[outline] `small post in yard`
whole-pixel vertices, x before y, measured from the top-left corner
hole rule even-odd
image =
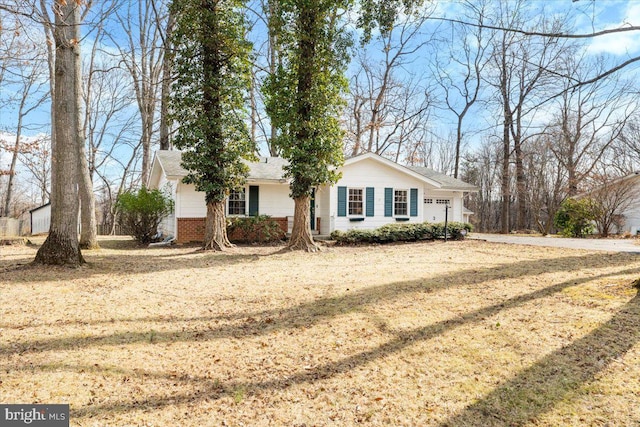
[[[447,238],[448,220],[448,211],[449,205],[448,200],[447,203],[445,205],[445,216],[444,235],[444,241],[447,242]]]

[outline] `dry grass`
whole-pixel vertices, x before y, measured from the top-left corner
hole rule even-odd
[[[637,426],[640,422],[640,299],[629,283],[640,275],[640,257],[630,254],[613,254],[494,244],[476,241],[327,249],[318,254],[280,253],[278,248],[241,247],[224,254],[198,252],[192,247],[138,249],[128,240],[102,241],[103,249],[84,253],[89,265],[77,270],[23,266],[35,257],[35,247],[0,247],[0,401],[7,403],[71,403],[73,426],[514,426]]]

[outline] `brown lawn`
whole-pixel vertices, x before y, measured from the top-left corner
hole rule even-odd
[[[239,247],[225,254],[199,252],[193,247],[139,249],[126,239],[102,240],[103,249],[83,253],[90,264],[80,269],[24,267],[35,256],[36,247],[0,247],[0,403],[70,403],[72,426],[635,426],[640,425],[640,300],[630,282],[640,276],[640,256],[493,244],[476,241],[405,244],[350,248],[328,247],[319,254],[281,253],[277,247]]]

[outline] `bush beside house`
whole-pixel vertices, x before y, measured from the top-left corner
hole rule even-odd
[[[335,240],[337,244],[343,245],[365,243],[388,243],[402,241],[435,240],[445,237],[445,223],[436,223],[422,222],[424,223],[400,224],[389,224],[372,230],[364,229],[354,229],[343,232],[336,230],[331,235],[332,240]],[[447,238],[454,240],[460,240],[464,239],[465,235],[473,230],[472,225],[468,223],[454,222],[449,222],[446,227]]]
[[[136,192],[130,191],[122,194],[117,198],[116,208],[120,216],[120,222],[127,232],[137,241],[142,244],[147,244],[153,241],[153,237],[158,233],[158,228],[162,220],[169,215],[170,215],[174,208],[174,203],[172,199],[161,191],[157,189],[150,190],[143,187]]]
[[[227,231],[229,239],[233,242],[252,243],[267,243],[282,240],[285,236],[285,232],[277,221],[266,215],[257,215],[253,216],[228,218],[227,225]]]

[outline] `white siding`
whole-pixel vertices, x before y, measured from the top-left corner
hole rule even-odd
[[[161,231],[163,235],[168,236],[172,236],[176,237],[176,207],[175,203],[176,199],[176,193],[178,185],[178,182],[175,180],[168,181],[163,174],[160,180],[160,189],[164,191],[168,191],[171,197],[174,201],[174,211],[167,217],[162,221],[159,227],[159,231]]]
[[[176,193],[179,185],[177,180],[168,180],[164,174],[156,159],[153,165],[148,185],[150,189],[158,189],[164,192],[168,192],[174,202],[174,212],[167,217],[160,223],[158,231],[159,231],[165,236],[176,236],[176,212],[178,208],[177,197]]]
[[[157,180],[154,180],[152,185],[158,185],[150,188],[154,188],[158,189],[162,191],[167,190],[171,187],[171,190],[175,191],[175,185],[176,185],[174,181],[170,182],[166,177],[164,174],[161,174]]]
[[[159,231],[165,236],[172,236],[176,237],[175,228],[176,220],[175,213],[173,213],[167,217],[160,223],[159,227]]]
[[[632,178],[635,182],[634,186],[632,191],[634,192],[636,201],[632,203],[623,213],[624,217],[624,225],[621,231],[624,232],[628,232],[634,235],[640,233],[640,181],[636,178]],[[615,227],[609,232],[615,233],[616,231]]]
[[[373,159],[365,159],[342,168],[342,178],[332,187],[330,196],[331,202],[330,216],[333,223],[331,230],[337,229],[341,230],[358,229],[373,229],[389,223],[397,223],[395,217],[385,217],[385,188],[403,189],[409,192],[411,188],[418,188],[418,216],[410,218],[408,222],[423,222],[423,196],[425,183],[420,180],[393,168],[383,164]],[[337,217],[337,189],[340,185],[349,188],[359,188],[374,187],[374,217],[367,217],[361,221],[350,221],[349,217]]]
[[[294,201],[289,196],[289,184],[259,184],[259,214],[262,215],[268,215],[272,217],[282,217],[293,216],[294,210]]]
[[[51,205],[47,205],[31,212],[31,234],[36,235],[34,234],[48,233],[50,228],[51,212]]]
[[[281,217],[292,216],[294,211],[294,202],[289,196],[289,186],[286,184],[256,184],[250,183],[250,185],[259,185],[259,214],[275,217]],[[195,191],[194,185],[190,184],[179,183],[176,201],[176,216],[179,218],[199,218],[206,217],[206,206],[204,193]],[[248,192],[249,185],[246,186],[247,195],[247,205],[249,202]]]
[[[206,209],[205,196],[204,192],[196,192],[194,184],[185,184],[181,182],[177,184],[176,203],[176,218],[202,218],[206,217]]]
[[[625,232],[629,232],[634,235],[640,233],[640,208],[636,207],[633,207],[624,212],[625,222],[622,231]],[[610,230],[613,234],[616,230],[614,229]]]

